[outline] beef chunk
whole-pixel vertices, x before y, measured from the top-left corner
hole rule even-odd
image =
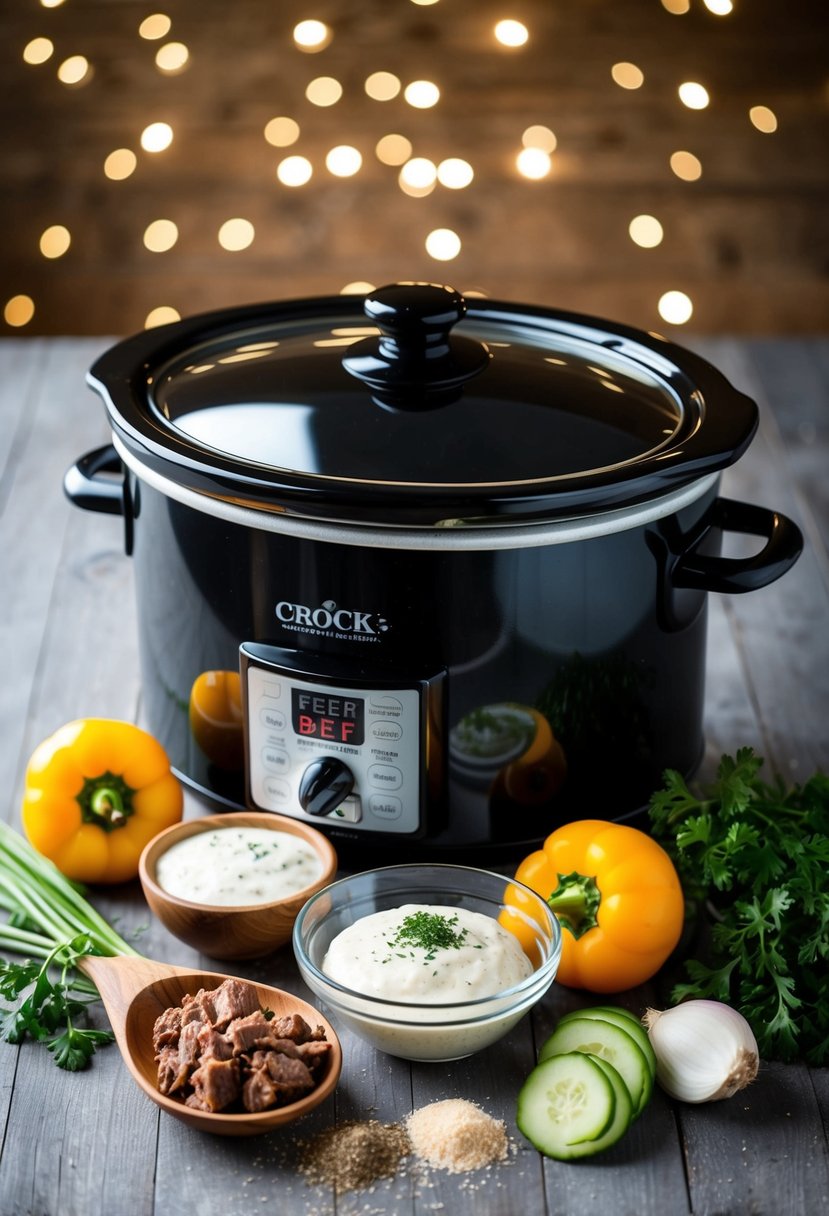
[[[299,1014],[294,1013],[274,1020],[270,1024],[270,1032],[275,1039],[285,1038],[290,1039],[297,1043],[304,1043],[312,1039],[324,1039],[324,1032],[321,1026],[313,1030]]]
[[[210,1023],[218,1030],[224,1031],[231,1021],[259,1011],[259,1000],[255,987],[244,981],[228,978],[216,989],[211,991],[201,990],[197,995],[196,1000],[204,1010]]]
[[[266,1069],[260,1068],[252,1071],[244,1083],[242,1090],[242,1098],[244,1109],[249,1112],[254,1113],[265,1110],[275,1105],[277,1100],[277,1090]]]
[[[220,1060],[230,1059],[233,1054],[233,1046],[229,1040],[209,1025],[204,1025],[199,1028],[198,1037],[200,1059],[214,1058]]]
[[[291,1058],[281,1053],[269,1052],[267,1058],[267,1071],[275,1085],[282,1104],[293,1101],[314,1087],[314,1082],[306,1065],[300,1060]]]
[[[314,1087],[314,1082],[306,1066],[299,1060],[277,1052],[254,1053],[264,1059],[263,1066],[252,1068],[243,1085],[242,1097],[245,1109],[252,1112],[289,1104],[297,1100]]]
[[[300,1057],[313,1075],[319,1072],[325,1065],[332,1045],[326,1040],[313,1040],[300,1045],[296,1049]]]
[[[153,1033],[153,1046],[154,1052],[157,1056],[161,1047],[177,1043],[181,1028],[181,1019],[182,1011],[180,1007],[167,1008],[156,1020]]]
[[[199,1036],[203,1026],[199,1023],[194,1021],[186,1024],[182,1028],[178,1043],[179,1057],[182,1066],[194,1067],[198,1061],[200,1051]]]
[[[238,1098],[241,1088],[239,1062],[233,1059],[222,1061],[211,1058],[203,1061],[191,1077],[194,1093],[205,1110],[219,1111],[230,1105]]]
[[[209,1020],[205,1011],[197,997],[188,994],[182,999],[181,1012],[181,1027],[195,1021],[198,1025],[207,1024]]]
[[[257,1046],[263,1049],[264,1052],[278,1052],[294,1058],[300,1058],[300,1047],[292,1040],[284,1038],[275,1038],[269,1033],[268,1035],[257,1042]]]
[[[227,1027],[226,1036],[232,1045],[233,1054],[238,1055],[249,1050],[270,1036],[270,1024],[261,1012],[258,1010],[245,1017],[235,1019]]]
[[[156,1057],[158,1064],[158,1086],[161,1092],[165,1094],[174,1093],[185,1085],[192,1071],[192,1065],[181,1061],[178,1045],[162,1047]]]

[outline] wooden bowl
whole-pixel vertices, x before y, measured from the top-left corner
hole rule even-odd
[[[337,872],[338,860],[334,848],[322,833],[302,822],[266,812],[235,812],[181,822],[163,831],[147,844],[140,858],[139,875],[146,899],[152,911],[173,935],[209,957],[220,959],[251,959],[264,957],[290,940],[295,919],[306,900],[331,882]],[[252,905],[218,906],[189,901],[166,891],[156,881],[156,866],[161,855],[174,844],[201,832],[241,827],[251,827],[282,832],[299,837],[317,851],[322,863],[322,872],[317,880],[300,891],[276,901]]]

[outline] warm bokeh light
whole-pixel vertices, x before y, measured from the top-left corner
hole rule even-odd
[[[38,65],[48,61],[54,52],[54,45],[51,40],[45,37],[37,37],[28,42],[23,51],[22,57],[25,62],[31,65]]]
[[[526,44],[529,37],[529,32],[527,28],[522,22],[512,19],[505,19],[498,22],[494,28],[494,34],[497,41],[505,47],[516,48]]]
[[[399,186],[403,192],[413,197],[423,197],[432,192],[437,180],[437,167],[430,159],[421,157],[416,157],[407,161],[401,169],[398,179]]]
[[[452,229],[440,228],[430,232],[425,241],[425,248],[430,257],[439,261],[450,261],[457,257],[461,249],[461,241],[458,235]]]
[[[702,176],[702,163],[694,154],[684,150],[678,150],[670,156],[670,166],[675,175],[684,181],[696,181]]]
[[[267,142],[276,147],[284,147],[292,145],[299,138],[300,132],[299,124],[294,119],[284,116],[277,116],[268,121],[264,129],[264,135]]]
[[[173,131],[171,126],[164,122],[156,122],[147,126],[142,132],[140,139],[141,146],[147,153],[158,153],[167,149],[173,141]]]
[[[385,71],[377,71],[368,76],[364,83],[364,88],[367,95],[375,101],[386,101],[391,100],[399,94],[402,86],[399,78],[391,72]]]
[[[176,74],[182,71],[187,66],[189,59],[189,48],[181,42],[169,42],[160,47],[155,57],[156,66],[161,71],[167,74]]]
[[[338,145],[328,152],[325,163],[328,170],[332,175],[339,177],[349,177],[355,175],[360,169],[362,165],[362,156],[358,149],[349,145]]]
[[[631,240],[637,245],[643,248],[654,248],[662,242],[664,233],[662,225],[654,216],[643,214],[635,217],[631,220],[628,229]]]
[[[144,19],[139,26],[139,36],[146,40],[157,40],[166,36],[169,32],[172,26],[171,18],[168,15],[160,13],[155,13]]]
[[[380,138],[375,147],[375,153],[378,160],[387,165],[396,166],[403,164],[410,158],[413,150],[411,142],[406,137],[396,133],[390,133]]]
[[[298,187],[307,183],[311,178],[313,171],[311,163],[306,157],[295,155],[283,159],[277,167],[276,173],[279,181],[284,185],[291,187]]]
[[[104,163],[104,173],[107,178],[118,181],[126,179],[134,172],[137,165],[137,157],[131,149],[120,148],[115,150],[108,155]]]
[[[339,294],[346,295],[364,295],[374,290],[375,285],[365,281],[353,281],[342,287]]]
[[[713,14],[719,16],[725,16],[733,13],[733,5],[732,0],[703,0],[705,7]]]
[[[27,295],[21,294],[15,296],[8,300],[4,308],[4,318],[7,324],[15,328],[25,326],[32,320],[35,310],[34,301]]]
[[[400,174],[401,179],[409,185],[420,188],[434,184],[437,177],[437,169],[434,163],[429,158],[417,157],[409,160],[403,167]]]
[[[638,66],[630,62],[622,61],[614,64],[611,69],[611,77],[617,85],[625,89],[632,90],[640,88],[644,82],[644,74]]]
[[[679,325],[686,323],[693,314],[693,305],[691,299],[683,292],[676,290],[672,290],[663,294],[658,301],[658,311],[661,318],[670,324]]]
[[[227,251],[236,252],[246,249],[252,244],[255,234],[254,225],[248,220],[237,216],[224,222],[221,226],[218,233],[218,241],[221,247]]]
[[[683,15],[689,12],[690,8],[690,0],[661,0],[663,8],[670,13],[676,15]]]
[[[310,53],[314,53],[322,50],[330,44],[333,35],[331,30],[324,22],[314,19],[307,19],[300,22],[294,27],[293,38],[296,45],[299,49]]]
[[[309,83],[305,91],[305,95],[308,101],[319,107],[327,107],[335,104],[342,98],[343,88],[339,81],[332,77],[323,76],[316,78]]]
[[[516,158],[516,165],[520,174],[531,180],[541,180],[550,174],[552,164],[550,155],[542,149],[537,147],[525,147]]]
[[[749,113],[749,117],[752,124],[758,131],[765,133],[772,133],[776,131],[778,126],[777,118],[773,110],[764,105],[757,105],[750,108]]]
[[[417,80],[408,84],[404,90],[404,99],[411,106],[418,109],[427,109],[436,105],[440,98],[440,90],[435,83],[425,80]]]
[[[40,0],[41,6],[48,9],[56,8],[61,6],[64,2],[64,0]]]
[[[523,132],[521,140],[522,144],[525,148],[533,148],[540,149],[548,154],[553,152],[557,146],[557,137],[551,129],[543,125],[536,124],[529,127]]]
[[[48,259],[55,259],[64,255],[70,247],[71,237],[69,230],[62,225],[52,225],[41,234],[39,245],[41,254]]]
[[[143,244],[149,251],[158,253],[169,251],[176,243],[178,239],[178,227],[172,220],[162,218],[151,222],[147,227],[143,235]]]
[[[145,329],[153,328],[158,326],[175,322],[180,320],[180,314],[174,307],[163,305],[152,309],[145,319],[144,325]]]
[[[681,101],[687,107],[694,110],[701,110],[709,106],[710,98],[707,90],[701,83],[688,81],[681,84],[678,89],[678,93]]]
[[[77,85],[91,78],[91,65],[84,55],[74,55],[63,61],[57,69],[57,75],[61,83],[68,85]]]
[[[466,161],[460,158],[452,157],[441,161],[437,167],[437,178],[441,185],[450,189],[463,189],[470,185],[474,177],[474,172],[471,165]]]

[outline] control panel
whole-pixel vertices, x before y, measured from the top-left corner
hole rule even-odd
[[[442,678],[386,683],[366,679],[340,667],[323,678],[303,668],[300,656],[260,644],[244,643],[241,648],[242,683],[245,697],[248,802],[253,807],[311,821],[326,821],[352,831],[416,836],[425,830],[426,754],[431,702],[436,698]]]

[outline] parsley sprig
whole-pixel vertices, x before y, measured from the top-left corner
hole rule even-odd
[[[751,1024],[763,1058],[787,1061],[802,1057],[815,1066],[829,1064],[829,825],[829,777],[819,771],[805,783],[788,789],[780,778],[768,784],[758,776],[764,760],[745,747],[733,757],[723,756],[714,782],[697,796],[675,770],[664,774],[665,787],[651,798],[650,814],[653,831],[676,862],[687,895],[712,909],[710,957],[685,963],[689,981],[676,985],[672,998],[707,997],[734,1003]]]
[[[75,1072],[84,1067],[98,1046],[113,1041],[113,1032],[77,1026],[78,1015],[86,1014],[87,1005],[99,999],[97,991],[91,983],[75,972],[75,964],[81,956],[97,952],[89,936],[82,934],[53,948],[42,963],[28,959],[19,964],[0,959],[0,997],[13,1003],[0,1009],[0,1037],[11,1044],[20,1044],[27,1036],[45,1043],[59,1067]]]

